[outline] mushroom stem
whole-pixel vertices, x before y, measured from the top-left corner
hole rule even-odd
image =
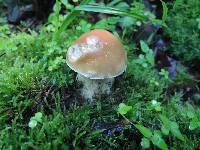
[[[100,79],[90,79],[83,76],[79,74],[77,76],[77,80],[82,83],[83,86],[82,87],[80,90],[81,90],[81,95],[85,98],[83,99],[90,101],[88,102],[92,102],[93,101],[95,96],[102,94],[109,94],[111,92],[111,88],[114,81],[114,78]]]

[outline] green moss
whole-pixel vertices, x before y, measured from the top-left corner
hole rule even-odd
[[[200,35],[200,31],[198,19],[199,17],[200,11],[199,6],[200,8],[200,1],[196,0],[181,0],[178,4],[178,0],[177,1],[174,6],[173,9],[170,10],[169,15],[167,21],[168,28],[165,29],[167,29],[167,33],[170,37],[171,39],[171,43],[168,51],[173,52],[173,53],[177,58],[178,59],[188,65],[193,66],[194,64],[192,63],[195,63],[200,60],[200,47],[199,43]]]
[[[116,23],[116,18],[108,18],[96,24],[91,24],[85,19],[83,14],[74,21],[70,28],[61,33],[57,42],[53,40],[57,29],[61,26],[62,22],[66,16],[53,14],[49,22],[42,27],[39,33],[32,31],[18,33],[10,30],[8,25],[0,27],[0,135],[0,149],[89,149],[142,149],[140,143],[143,135],[132,124],[139,124],[151,130],[153,134],[157,135],[162,134],[162,138],[170,149],[196,149],[200,147],[199,135],[200,123],[199,108],[192,102],[192,98],[187,103],[183,101],[184,93],[171,93],[167,90],[174,90],[171,85],[187,84],[189,82],[196,82],[194,78],[190,76],[185,68],[178,67],[177,76],[175,79],[163,78],[162,73],[168,74],[166,71],[159,73],[154,67],[153,53],[144,42],[141,42],[143,46],[142,51],[139,47],[136,52],[143,55],[133,55],[136,49],[135,44],[129,37],[123,30],[119,38],[123,38],[124,47],[128,52],[128,67],[125,73],[116,78],[110,95],[100,95],[95,103],[89,104],[85,103],[76,89],[78,86],[74,79],[75,75],[67,66],[65,59],[66,52],[71,43],[84,32],[92,29],[99,25],[108,29],[114,30]],[[182,54],[182,48],[184,52],[189,48],[196,47],[196,34],[191,34],[191,28],[196,33],[196,24],[193,17],[199,9],[195,8],[198,2],[193,0],[189,0],[185,5],[176,5],[170,15],[168,32],[174,40],[171,46],[176,56],[190,62],[198,56],[193,49],[187,53]],[[168,119],[179,127],[179,137],[173,133],[164,135],[161,130],[163,123],[159,115],[165,115]],[[42,116],[34,127],[30,128],[29,122],[36,112],[41,112]],[[123,117],[117,112],[120,102],[130,106]],[[154,141],[154,145],[150,145],[152,149],[160,144]],[[180,134],[184,136],[185,142],[181,141]],[[185,44],[186,39],[190,37],[189,44]],[[186,19],[188,24],[181,23]],[[125,29],[128,33],[129,26]],[[113,22],[108,24],[108,20]],[[187,12],[182,10],[186,8]],[[182,17],[186,15],[191,17]],[[198,101],[198,94],[196,98]]]

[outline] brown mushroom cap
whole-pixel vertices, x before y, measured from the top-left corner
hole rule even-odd
[[[97,29],[94,30],[86,33],[81,36],[68,50],[66,60],[67,58],[67,63],[70,68],[76,72],[88,78],[93,79],[99,79],[112,78],[117,76],[121,74],[125,71],[127,64],[127,57],[126,52],[123,48],[123,46],[119,39],[109,32],[105,30]]]

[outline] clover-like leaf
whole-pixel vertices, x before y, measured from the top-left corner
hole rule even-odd
[[[35,113],[35,114],[32,118],[31,116],[28,126],[31,128],[33,128],[37,126],[38,122],[42,123],[42,116],[43,116],[41,112],[39,112]]]
[[[41,122],[42,122],[42,113],[41,112],[37,112],[35,115],[35,117],[34,117],[36,121]]]
[[[120,113],[122,115],[128,114],[126,113],[129,112],[132,108],[132,106],[129,106],[123,103],[120,103],[118,109],[118,113]]]
[[[37,126],[37,121],[33,119],[31,121],[30,119],[28,126],[31,128],[33,128]]]

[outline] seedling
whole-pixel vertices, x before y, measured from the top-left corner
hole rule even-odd
[[[41,112],[38,112],[34,115],[36,116],[31,117],[29,122],[28,125],[30,128],[35,128],[36,127],[38,123],[42,123],[42,116],[43,116]]]

